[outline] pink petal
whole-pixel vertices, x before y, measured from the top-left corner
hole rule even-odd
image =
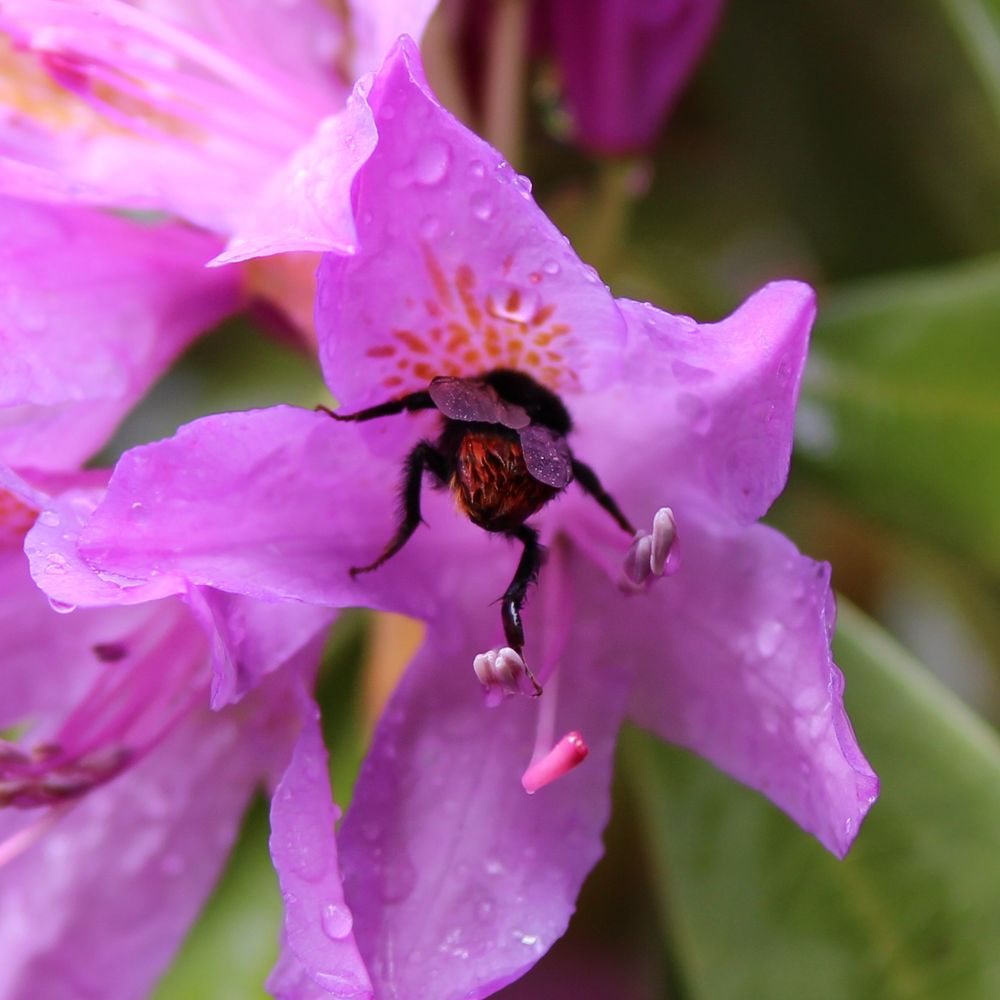
[[[620,362],[624,326],[614,301],[593,270],[583,265],[530,197],[530,186],[492,149],[439,106],[427,88],[414,44],[403,38],[377,76],[370,98],[379,137],[377,149],[359,172],[355,190],[359,251],[349,258],[326,256],[319,270],[317,320],[324,370],[335,396],[350,408],[425,386],[437,375],[474,375],[498,367],[517,366],[555,387],[591,386],[611,380]]]
[[[334,831],[340,813],[331,798],[326,753],[319,725],[319,711],[303,691],[303,727],[289,764],[275,792],[271,809],[271,852],[285,903],[285,958],[276,970],[278,980],[286,980],[292,969],[299,968],[321,990],[307,989],[306,994],[351,998],[372,997],[371,984],[352,932],[353,918],[343,897]]]
[[[685,547],[684,564],[674,576],[659,581],[648,594],[628,601],[622,614],[614,617],[623,639],[643,661],[631,710],[637,722],[667,739],[694,750],[740,780],[761,791],[838,856],[845,855],[878,791],[878,781],[859,749],[843,705],[844,678],[831,659],[830,644],[835,612],[829,584],[829,566],[805,559],[785,537],[762,525],[734,534],[689,516],[679,524]]]
[[[267,603],[209,588],[190,587],[188,594],[188,602],[212,639],[212,682],[210,700],[214,710],[239,701],[270,673],[285,663],[320,632],[330,625],[334,614],[327,608],[291,601]]]
[[[251,49],[235,47],[232,35],[207,10],[202,24],[176,24],[177,8],[156,11],[115,0],[92,0],[86,5],[48,0],[10,0],[0,14],[0,25],[16,43],[10,65],[13,107],[0,130],[0,150],[16,161],[61,175],[71,182],[61,193],[73,200],[176,213],[206,228],[226,233],[251,196],[307,136],[320,117],[344,98],[342,87],[302,81],[262,55],[260,45]],[[31,179],[22,172],[6,180],[0,163],[0,190],[10,190]],[[46,196],[57,195],[59,185],[36,174]]]
[[[106,668],[95,651],[95,647],[112,643],[142,628],[155,614],[153,606],[93,609],[72,615],[58,615],[31,579],[23,553],[16,549],[0,549],[0,632],[4,637],[3,696],[0,700],[0,727],[12,726],[31,720],[33,737],[44,740],[56,723],[90,686],[99,671]]]
[[[471,577],[466,591],[444,618],[430,624],[427,642],[408,669],[378,727],[341,833],[341,860],[348,902],[354,911],[356,936],[378,995],[442,1000],[485,997],[525,972],[565,930],[582,880],[602,853],[601,832],[608,816],[613,745],[629,683],[617,651],[609,643],[600,611],[609,587],[593,569],[573,563],[566,570],[579,585],[580,600],[563,662],[555,730],[582,729],[591,751],[580,767],[529,797],[519,782],[531,752],[538,712],[557,694],[552,682],[541,699],[512,698],[496,709],[487,709],[470,664],[497,627],[496,609],[486,604],[495,593],[482,578]],[[569,626],[568,607],[533,621],[529,648],[541,649]],[[531,608],[549,605],[553,573],[544,574]]]
[[[401,35],[406,35],[419,42],[428,20],[438,4],[438,0],[349,0],[348,4],[353,46],[352,63],[355,75],[378,69],[389,50]]]
[[[207,707],[192,712],[154,752],[110,784],[93,792],[63,816],[41,840],[3,868],[4,891],[0,896],[0,993],[12,1000],[36,1000],[41,983],[48,998],[95,996],[115,1000],[146,995],[163,972],[217,878],[255,785],[288,754],[290,726],[278,723],[281,709],[267,707],[278,699],[268,691],[239,711],[212,714]],[[11,833],[11,824],[24,818],[10,810],[3,812],[1,831]]]
[[[320,251],[355,252],[357,241],[351,192],[356,173],[372,153],[378,139],[367,97],[370,78],[358,83],[344,110],[322,119],[310,140],[298,148],[289,160],[271,176],[266,185],[236,222],[235,232],[224,251],[211,262],[217,264],[231,263],[257,256],[293,251]]]
[[[763,287],[729,317],[717,323],[699,325],[689,317],[673,316],[652,306],[621,300],[620,304],[629,324],[629,343],[623,380],[607,391],[576,400],[567,398],[578,430],[570,440],[576,454],[598,471],[602,479],[637,524],[665,504],[677,509],[676,497],[692,495],[701,511],[712,510],[720,520],[749,524],[764,514],[785,484],[790,460],[794,414],[815,306],[814,293],[806,284],[779,281]]]
[[[186,592],[191,583],[270,601],[288,599],[332,606],[363,604],[427,616],[471,575],[469,565],[489,565],[489,539],[456,512],[448,496],[426,489],[422,501],[426,522],[401,552],[378,571],[351,579],[347,569],[372,561],[392,535],[396,518],[396,486],[404,455],[420,436],[420,428],[401,416],[403,434],[379,438],[387,454],[369,451],[356,426],[336,423],[327,416],[284,406],[268,410],[216,415],[182,427],[174,438],[130,450],[119,460],[105,498],[85,527],[79,542],[37,525],[27,539],[37,581],[51,597],[72,604],[116,603]],[[53,575],[45,570],[52,559],[65,571]],[[506,581],[498,577],[495,584],[501,593]]]
[[[9,291],[0,304],[0,456],[10,464],[49,469],[78,465],[105,441],[118,422],[177,355],[195,336],[238,307],[235,275],[205,273],[202,266],[215,249],[215,241],[179,226],[143,225],[91,211],[1,199],[0,204],[0,272]]]

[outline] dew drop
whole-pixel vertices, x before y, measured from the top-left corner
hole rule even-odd
[[[547,259],[542,265],[542,269],[546,274],[554,276],[559,274],[561,269],[559,263],[553,259]]]
[[[130,506],[132,511],[139,511],[143,509],[143,505],[141,501],[133,501]]]
[[[47,556],[45,572],[49,574],[60,575],[67,573],[68,565],[65,557],[57,553],[52,553]]]
[[[417,153],[414,163],[414,178],[420,184],[427,186],[433,186],[443,181],[448,172],[451,159],[451,150],[443,141],[436,139],[431,139],[421,145]]]
[[[343,907],[333,903],[324,906],[321,917],[321,925],[325,934],[332,939],[339,940],[344,938],[351,933],[353,926],[353,919],[351,913]]]
[[[57,527],[60,523],[60,517],[55,511],[47,510],[41,513],[38,519],[39,523],[48,527]]]
[[[468,171],[471,177],[475,179],[480,179],[486,176],[486,168],[482,161],[474,160],[469,163]]]
[[[489,194],[483,191],[478,191],[473,194],[470,200],[473,215],[478,219],[484,221],[488,220],[493,216],[494,210],[493,202]]]
[[[48,600],[52,609],[58,613],[63,614],[68,614],[76,610],[76,605],[68,602],[64,602],[50,597]]]
[[[757,631],[756,640],[757,649],[762,656],[769,657],[776,652],[781,642],[784,632],[784,626],[778,621],[770,620],[761,624]]]
[[[532,183],[529,178],[523,175],[517,174],[515,177],[515,184],[525,196],[531,195],[532,187]]]
[[[494,285],[487,294],[486,303],[487,311],[494,317],[520,323],[527,323],[538,313],[541,306],[541,298],[537,292],[510,284]]]

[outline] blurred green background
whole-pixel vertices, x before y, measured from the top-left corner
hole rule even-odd
[[[882,795],[847,862],[837,862],[766,802],[690,756],[631,731],[621,745],[608,853],[586,886],[571,931],[529,976],[503,993],[511,998],[681,998],[687,1000],[913,999],[994,1000],[1000,993],[1000,660],[1000,2],[981,0],[731,0],[713,46],[648,163],[598,163],[560,141],[545,86],[534,88],[525,163],[540,201],[616,291],[705,319],[717,319],[766,279],[793,276],[811,280],[820,291],[820,316],[807,375],[792,480],[770,517],[808,553],[831,560],[842,603],[835,654],[848,679],[847,702],[862,745],[882,779]],[[281,905],[266,846],[266,808],[254,807],[224,879],[156,996],[158,1000],[256,998],[276,952]],[[110,451],[172,431],[178,422],[209,411],[325,398],[314,362],[244,322],[234,323],[197,345],[126,426]],[[362,672],[371,639],[372,619],[354,612],[343,619],[330,642],[320,693],[356,691],[322,699],[337,798],[346,805],[365,739]]]

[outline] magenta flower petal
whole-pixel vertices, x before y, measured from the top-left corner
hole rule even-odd
[[[251,202],[249,213],[240,217],[225,251],[212,262],[218,264],[231,263],[257,256],[294,251],[335,251],[350,253],[356,249],[357,239],[350,193],[357,170],[368,159],[377,142],[377,133],[366,98],[370,80],[365,80],[356,87],[343,111],[323,119],[310,140],[296,151],[288,162],[273,174],[260,194]]]
[[[96,0],[86,6],[61,0],[11,0],[0,14],[0,28],[13,39],[16,54],[10,61],[12,107],[0,131],[0,150],[16,160],[78,182],[65,191],[74,200],[96,200],[99,204],[172,212],[206,228],[227,233],[246,202],[310,132],[318,120],[343,100],[345,89],[331,77],[328,87],[302,81],[271,61],[258,41],[234,38],[232,32],[202,23],[178,24],[154,10],[115,0]]]
[[[552,387],[571,389],[610,381],[620,361],[625,326],[612,297],[593,270],[582,263],[530,197],[530,186],[491,148],[440,107],[427,88],[413,43],[403,38],[379,73],[369,98],[379,135],[378,147],[359,174],[356,192],[359,252],[350,258],[326,257],[320,267],[317,318],[324,372],[336,397],[349,407],[424,387],[436,375],[468,375],[503,366],[522,368]]]
[[[332,800],[327,769],[327,755],[320,730],[318,708],[304,692],[299,692],[303,707],[303,725],[289,765],[275,792],[271,808],[271,852],[285,903],[285,958],[275,971],[278,982],[285,981],[297,967],[325,994],[347,998],[372,997],[371,984],[352,932],[353,917],[344,900],[333,827],[341,814]]]
[[[287,758],[289,725],[275,726],[274,712],[260,711],[272,694],[254,700],[258,711],[249,724],[238,712],[212,713],[206,706],[191,713],[153,753],[111,783],[90,793],[29,849],[4,866],[0,910],[0,993],[11,1000],[35,1000],[43,983],[46,997],[98,996],[114,1000],[146,995],[173,955],[220,872],[250,796],[263,775]],[[0,814],[0,839],[25,821],[25,812],[6,810]]]
[[[348,902],[355,916],[355,932],[378,996],[431,997],[437,1000],[485,997],[528,970],[565,930],[583,878],[602,853],[601,832],[608,816],[613,746],[628,686],[619,655],[601,624],[600,605],[604,596],[593,568],[575,562],[567,571],[581,582],[579,616],[570,620],[568,607],[553,607],[550,625],[569,642],[560,685],[551,682],[543,698],[556,713],[555,732],[578,727],[585,733],[591,752],[583,766],[533,795],[526,795],[519,782],[535,741],[539,702],[514,698],[489,711],[470,665],[484,638],[495,630],[494,590],[480,577],[470,576],[464,597],[429,628],[427,642],[408,669],[378,727],[341,834],[341,861]],[[539,601],[550,603],[547,584],[543,579]]]
[[[265,676],[291,659],[304,645],[332,622],[333,612],[320,606],[288,601],[267,603],[205,587],[190,587],[187,596],[188,602],[212,639],[212,679],[210,702],[214,710],[238,701],[262,681]]]
[[[845,855],[878,791],[878,780],[859,749],[843,706],[843,679],[829,652],[836,610],[829,584],[829,567],[801,556],[789,540],[762,524],[734,535],[689,518],[681,524],[686,554],[681,571],[632,603],[622,626],[644,660],[632,701],[632,717],[664,738],[694,750],[732,775],[763,792],[837,856]]]
[[[368,563],[383,547],[394,527],[395,483],[408,443],[383,439],[389,454],[373,454],[350,426],[336,423],[325,415],[284,406],[267,410],[211,416],[182,427],[175,437],[128,451],[118,463],[103,500],[85,526],[78,542],[39,523],[27,537],[34,576],[49,596],[68,604],[121,603],[186,592],[192,583],[269,601],[287,599],[331,606],[367,604],[427,617],[465,583],[462,559],[486,561],[490,541],[456,514],[447,496],[428,495],[424,516],[438,531],[420,530],[404,551],[381,571],[351,579],[348,568]],[[438,560],[442,563],[433,587],[416,585]],[[58,572],[48,571],[54,559]]]
[[[381,2],[334,10],[318,0],[301,0],[292,16],[270,3],[220,0],[209,5],[184,2],[150,6],[111,0],[95,0],[84,7],[66,0],[11,0],[0,12],[0,31],[10,36],[12,51],[3,65],[11,81],[4,94],[6,114],[0,116],[0,193],[41,200],[68,201],[171,213],[233,238],[221,263],[292,250],[352,250],[356,242],[350,195],[354,175],[376,140],[369,109],[358,96],[344,108],[353,80],[377,68],[393,40],[403,31],[418,38],[435,3],[427,0],[401,4]]]
[[[665,502],[676,509],[679,496],[694,493],[700,510],[713,509],[719,518],[749,525],[763,515],[784,486],[789,469],[795,408],[815,310],[815,294],[808,285],[787,281],[766,285],[728,317],[716,323],[699,324],[687,316],[674,316],[647,304],[619,300],[629,328],[629,342],[622,380],[605,392],[581,398],[579,405],[569,396],[578,430],[574,443],[579,455],[602,470],[619,500],[641,515],[651,514]]]
[[[50,469],[76,466],[101,445],[117,423],[177,355],[197,335],[237,308],[238,294],[234,275],[205,273],[201,265],[216,251],[217,242],[179,226],[141,225],[87,210],[51,207],[4,199],[0,200],[0,275],[10,292],[0,303],[0,415],[0,457],[12,465]]]
[[[349,16],[354,46],[353,67],[356,74],[377,70],[396,41],[402,34],[419,41],[428,20],[438,5],[438,0],[348,0]]]
[[[625,154],[645,149],[654,143],[663,123],[707,45],[721,14],[722,0],[548,0],[542,14],[547,14],[575,139],[588,149],[607,154]]]
[[[144,628],[156,616],[153,606],[95,609],[59,618],[28,575],[23,552],[5,546],[0,549],[0,632],[4,637],[3,695],[0,701],[0,728],[14,725],[30,717],[44,730],[51,730],[55,724],[83,694],[103,667],[98,653],[124,636]],[[39,669],[39,650],[44,650],[45,669]]]

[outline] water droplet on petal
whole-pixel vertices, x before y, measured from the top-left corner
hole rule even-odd
[[[54,511],[46,510],[41,513],[38,519],[40,524],[49,527],[57,527],[60,523],[60,516]]]
[[[515,177],[515,183],[525,197],[531,194],[532,188],[532,183],[529,178],[523,175],[517,174]]]
[[[332,939],[339,940],[345,938],[351,931],[353,927],[353,919],[351,914],[345,907],[331,903],[324,906],[321,917],[321,925],[325,934]]]
[[[523,289],[511,284],[500,284],[492,287],[487,294],[486,303],[487,311],[494,317],[520,323],[528,323],[540,311],[541,299],[538,293],[529,289]]]
[[[68,614],[76,610],[76,605],[71,603],[61,601],[50,597],[49,599],[49,603],[52,609],[58,613],[63,614]]]
[[[757,649],[762,656],[768,657],[774,654],[780,645],[784,634],[784,626],[778,621],[770,620],[761,624],[757,631],[756,640]]]
[[[482,161],[474,160],[469,163],[468,171],[471,177],[476,179],[480,179],[484,177],[486,173],[486,168]]]
[[[473,213],[476,218],[485,221],[489,220],[493,215],[494,209],[493,202],[489,194],[483,191],[478,191],[472,195],[470,202]]]
[[[451,149],[440,139],[430,139],[421,145],[417,152],[414,164],[414,178],[420,184],[427,186],[432,186],[441,182],[447,175],[451,160]]]
[[[52,553],[47,556],[45,570],[47,574],[61,575],[66,573],[68,568],[68,563],[65,557],[57,553]]]
[[[546,274],[554,276],[559,274],[561,269],[559,263],[553,259],[547,259],[542,265],[542,269]]]

